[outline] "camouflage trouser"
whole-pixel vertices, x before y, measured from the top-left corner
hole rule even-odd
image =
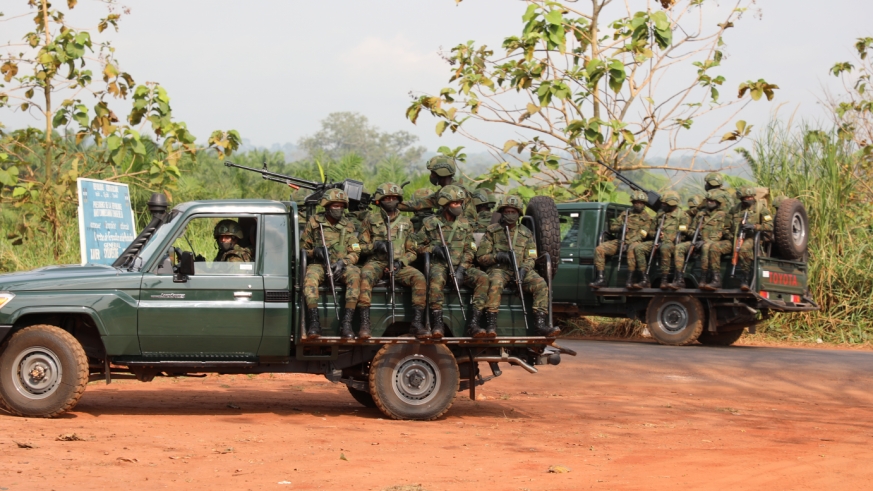
[[[664,274],[670,274],[671,260],[675,247],[674,242],[660,242],[657,254],[660,256],[660,271]],[[636,245],[633,249],[636,264],[640,271],[646,271],[648,260],[655,242],[644,242]]]
[[[685,265],[685,261],[688,251],[691,246],[691,242],[683,242],[675,247],[674,256],[674,265],[677,272],[681,272]]]
[[[754,240],[746,238],[743,243],[738,254],[738,269],[741,271],[748,272],[751,268],[752,263],[754,260]]]
[[[443,289],[450,279],[446,265],[438,263],[432,263],[430,268],[429,289],[429,307],[433,310],[442,310],[445,301]],[[476,310],[483,310],[487,304],[488,298],[489,279],[485,273],[475,268],[465,270],[463,285],[468,287],[473,288],[473,305]],[[457,295],[454,291],[449,295]],[[458,299],[453,299],[450,301],[455,301]]]
[[[504,286],[507,282],[515,282],[514,272],[493,267],[487,273],[489,281],[489,286],[486,309],[491,312],[498,312],[502,293]],[[535,271],[528,271],[522,284],[522,288],[526,292],[533,294],[534,298],[532,309],[537,312],[548,312],[548,287],[544,279],[538,275]]]
[[[361,280],[360,295],[358,299],[358,304],[362,307],[369,307],[371,304],[371,296],[373,285],[381,279],[388,276],[386,271],[387,267],[387,262],[370,259],[361,269]],[[425,307],[426,288],[426,284],[424,276],[420,271],[410,266],[405,266],[395,272],[395,282],[411,288],[412,292],[412,302],[415,307]]]
[[[351,265],[347,265],[343,270],[340,278],[335,278],[335,282],[345,284],[345,297],[346,299],[345,308],[355,309],[360,294],[361,282],[361,271],[357,266]],[[318,288],[325,280],[325,272],[322,264],[309,264],[307,267],[304,282],[304,297],[307,308],[316,308],[318,305]]]
[[[701,251],[702,257],[702,263],[701,268],[705,271],[711,268],[716,269],[720,268],[721,255],[732,252],[733,242],[725,239],[720,241],[705,241]]]
[[[599,271],[605,270],[605,261],[607,255],[611,256],[618,253],[620,241],[618,240],[612,240],[601,243],[595,250],[594,261],[595,269]]]

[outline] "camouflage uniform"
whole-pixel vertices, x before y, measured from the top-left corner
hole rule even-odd
[[[242,247],[236,243],[231,250],[225,251],[219,251],[214,261],[225,262],[253,262],[253,255],[251,249],[247,247]]]
[[[477,220],[473,224],[475,233],[484,233],[487,228],[491,223],[492,217],[494,213],[491,209],[496,202],[494,200],[491,193],[486,189],[477,189],[473,195],[473,203],[477,208],[481,205],[490,205],[487,210],[477,211]]]
[[[723,192],[727,200],[727,204],[722,209],[728,210],[732,207],[737,204],[735,197],[735,190],[729,187],[724,187],[724,179],[722,175],[715,172],[710,172],[704,177],[705,189],[708,192]]]
[[[456,164],[453,158],[440,155],[432,158],[428,161],[427,170],[440,177],[447,177],[456,175]],[[413,198],[407,202],[403,202],[398,209],[401,211],[412,211],[431,210],[431,215],[433,209],[438,208],[438,196],[442,187],[425,198]],[[450,185],[460,186],[465,192],[466,196],[463,204],[464,216],[473,223],[477,220],[477,216],[472,198],[472,193],[464,187],[456,183]]]
[[[448,246],[453,266],[464,268],[463,285],[474,289],[472,304],[476,310],[484,310],[488,299],[489,280],[487,275],[472,265],[477,249],[473,237],[473,226],[463,217],[459,217],[452,222],[448,222],[443,216],[434,216],[425,220],[423,229],[418,236],[418,253],[432,253],[435,246],[441,245],[437,223],[442,227],[444,237]],[[438,259],[432,259],[430,267],[429,280],[429,308],[436,310],[442,310],[444,302],[444,290],[449,278],[448,266],[445,261]]]
[[[497,264],[496,259],[496,253],[510,251],[509,245],[503,224],[498,223],[489,226],[482,240],[477,255],[478,263],[487,269],[489,280],[489,288],[486,309],[490,312],[498,312],[501,296],[506,282],[515,282],[513,266],[504,264]],[[518,268],[528,270],[522,285],[524,290],[534,295],[532,309],[537,312],[547,313],[548,309],[548,288],[543,278],[534,271],[534,262],[538,255],[532,232],[523,225],[519,224],[509,228],[513,241],[513,249],[519,262]]]
[[[735,238],[738,238],[740,233],[744,233],[744,241],[738,253],[738,267],[744,280],[749,281],[748,277],[754,257],[754,236],[755,232],[761,232],[761,242],[768,242],[772,240],[773,224],[773,212],[765,202],[754,199],[756,195],[755,187],[741,187],[737,192],[737,197],[742,201],[731,209],[731,214]],[[748,212],[746,222],[751,230],[742,231],[743,215]],[[752,198],[750,207],[744,208],[741,203],[744,198]]]
[[[423,208],[413,212],[413,216],[411,218],[411,222],[413,226],[413,231],[418,232],[421,228],[425,218],[434,215],[434,209]],[[413,192],[411,201],[417,201],[429,197],[432,193],[432,191],[426,188],[419,188]]]
[[[325,271],[323,263],[314,261],[313,251],[315,247],[321,247],[320,223],[324,232],[324,238],[329,251],[331,265],[338,260],[343,260],[346,265],[340,278],[334,278],[342,282],[346,285],[345,300],[345,308],[354,309],[360,295],[360,269],[355,266],[361,253],[361,247],[359,243],[352,223],[344,218],[338,221],[335,225],[331,225],[323,213],[319,213],[309,218],[302,233],[302,248],[306,251],[308,263],[304,280],[304,297],[307,308],[312,309],[317,308],[319,287],[325,279]]]
[[[653,217],[644,210],[638,213],[628,209],[611,221],[609,232],[619,238],[601,243],[595,250],[594,264],[596,270],[601,271],[605,270],[606,255],[617,255],[621,243],[620,239],[624,224],[625,216],[628,216],[628,223],[625,240],[626,240],[628,266],[630,271],[636,270],[636,258],[633,249],[642,242],[653,238],[656,226]],[[635,192],[632,196],[633,200],[638,201],[641,196],[643,201],[647,200],[644,193]]]
[[[676,239],[682,233],[686,233],[688,228],[688,219],[685,211],[678,207],[679,197],[675,191],[668,191],[661,198],[661,202],[676,207],[673,211],[669,212],[662,210],[658,212],[654,222],[660,224],[664,220],[661,226],[661,238],[658,246],[660,257],[660,270],[663,276],[669,275],[674,251],[676,247]],[[640,243],[634,250],[637,265],[641,271],[645,271],[647,267],[647,261],[654,245],[654,241]]]
[[[216,262],[252,262],[253,253],[251,249],[239,243],[239,241],[243,241],[245,237],[241,227],[238,222],[228,219],[223,219],[216,224],[213,231],[213,235],[219,245],[219,249],[214,260]],[[235,237],[237,241],[230,250],[223,250],[218,239],[223,236]]]
[[[409,265],[417,257],[412,224],[409,218],[397,212],[390,225],[394,252],[394,260],[398,260],[402,265],[401,269],[395,271],[395,282],[412,288],[412,305],[419,307],[425,307],[426,282],[422,273]],[[361,290],[358,302],[361,307],[369,307],[371,303],[371,294],[373,285],[387,275],[387,270],[389,263],[387,255],[382,252],[374,253],[373,248],[376,241],[388,241],[387,225],[385,221],[386,216],[381,212],[371,212],[363,223],[360,237],[361,241],[362,252],[371,255],[361,270]]]

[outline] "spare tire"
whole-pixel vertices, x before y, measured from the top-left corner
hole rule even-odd
[[[776,214],[774,225],[774,238],[776,247],[781,258],[791,260],[801,260],[806,255],[810,231],[807,212],[802,202],[797,199],[785,199],[781,203]]]
[[[556,274],[560,259],[560,218],[554,200],[546,196],[535,196],[529,201],[525,214],[533,219],[535,237],[538,254],[549,253],[552,265],[552,278]],[[537,264],[536,269],[540,276],[546,278],[546,265],[543,260]]]

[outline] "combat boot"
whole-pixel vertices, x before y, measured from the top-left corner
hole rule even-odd
[[[478,338],[485,337],[487,333],[479,324],[481,315],[484,313],[480,310],[472,309],[472,315],[468,327],[468,331],[471,337]]]
[[[308,323],[306,337],[309,339],[316,339],[320,337],[321,333],[319,318],[319,313],[317,308],[309,308],[306,315],[309,321]]]
[[[343,318],[341,322],[340,337],[345,340],[351,340],[355,338],[351,325],[354,314],[354,309],[349,308],[345,308]]]
[[[444,335],[444,331],[443,314],[442,310],[431,310],[431,331],[432,329],[431,337],[434,339],[441,339]]]
[[[708,270],[703,270],[702,275],[700,279],[698,288],[702,290],[710,290],[708,282],[710,277],[710,274]]]
[[[628,274],[627,280],[625,286],[626,289],[635,289],[634,279],[636,271],[629,271]]]
[[[358,311],[360,319],[360,326],[358,334],[358,339],[369,339],[371,336],[370,307],[358,307]]]
[[[663,290],[667,290],[670,288],[669,277],[670,279],[669,273],[662,273],[661,278],[660,285],[660,289]]]
[[[535,319],[535,323],[537,335],[548,337],[555,337],[561,333],[559,328],[549,325],[548,316],[547,312],[534,311]]]
[[[486,337],[496,337],[497,335],[496,331],[497,327],[497,320],[499,312],[495,312],[485,311],[486,323]]]
[[[595,281],[589,284],[590,288],[598,289],[606,285],[605,274],[605,270],[597,270],[596,272]]]
[[[741,271],[740,276],[741,274],[741,282],[740,289],[743,291],[750,291],[751,287],[751,284],[753,280],[753,275],[751,271]]]
[[[708,285],[708,290],[716,290],[721,288],[722,284],[721,275],[720,271],[717,269],[711,272],[712,280]]]
[[[425,326],[423,321],[424,311],[423,307],[416,307],[413,308],[413,318],[411,322],[411,328],[410,333],[419,339],[425,339],[431,336],[431,331]]]
[[[648,275],[645,271],[640,271],[640,281],[633,284],[633,289],[642,289],[650,287],[650,281]]]
[[[678,290],[686,288],[684,275],[681,271],[677,271],[675,281],[669,285],[669,288],[673,290]]]

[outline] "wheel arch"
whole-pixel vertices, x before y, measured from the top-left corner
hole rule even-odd
[[[13,334],[27,327],[41,324],[54,325],[72,334],[84,348],[88,357],[99,358],[105,357],[106,351],[102,337],[108,335],[106,328],[96,311],[87,307],[53,307],[49,306],[41,307],[32,306],[23,308],[15,312],[11,317],[12,327],[7,334],[7,339]]]

